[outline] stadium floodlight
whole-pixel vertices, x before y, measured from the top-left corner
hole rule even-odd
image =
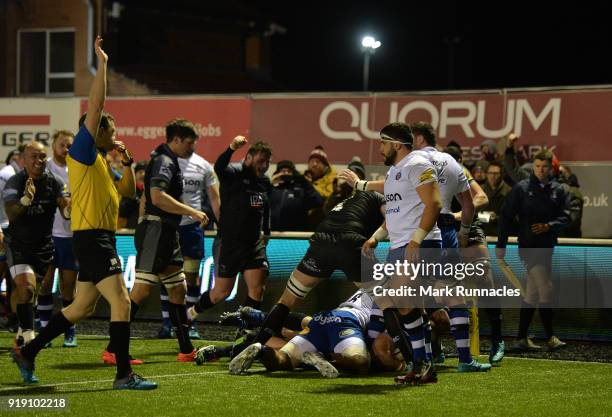
[[[372,36],[368,35],[363,37],[361,42],[362,50],[364,54],[363,77],[363,91],[368,91],[369,76],[370,56],[383,44]]]

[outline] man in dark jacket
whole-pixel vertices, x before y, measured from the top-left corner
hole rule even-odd
[[[526,292],[523,296],[523,303],[521,307],[519,329],[515,349],[524,350],[536,350],[541,348],[526,337],[537,303],[541,319],[546,334],[548,349],[553,350],[566,345],[553,335],[552,318],[553,314],[551,306],[554,290],[551,278],[552,256],[559,232],[569,224],[570,214],[569,197],[563,186],[550,178],[552,163],[552,152],[542,151],[534,156],[533,174],[528,178],[517,183],[509,194],[503,207],[499,221],[499,228],[496,254],[499,259],[504,259],[510,224],[518,217],[519,229],[518,234],[519,252],[528,272]]]
[[[482,187],[487,196],[489,203],[481,210],[489,216],[488,222],[484,221],[484,230],[486,235],[492,236],[496,236],[498,231],[498,220],[502,207],[507,196],[511,192],[511,187],[506,184],[502,178],[502,166],[497,162],[491,162],[487,168],[486,177],[486,181]]]
[[[271,215],[271,229],[277,231],[305,231],[309,230],[308,223],[308,211],[323,204],[323,199],[310,182],[297,172],[292,161],[284,160],[279,162],[271,180],[273,186],[269,192],[269,196]]]

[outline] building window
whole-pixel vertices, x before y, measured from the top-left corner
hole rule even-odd
[[[72,28],[63,29],[20,30],[17,41],[18,65],[17,89],[19,95],[74,95],[74,78],[75,32]]]

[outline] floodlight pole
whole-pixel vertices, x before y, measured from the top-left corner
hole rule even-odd
[[[368,91],[369,77],[370,57],[371,53],[371,49],[367,48],[364,48],[363,74],[363,81],[362,85],[363,87],[363,91]]]

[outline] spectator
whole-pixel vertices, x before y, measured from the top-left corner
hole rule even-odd
[[[523,179],[529,178],[533,170],[531,161],[526,161],[521,152],[518,151],[516,144],[519,138],[516,134],[512,132],[501,139],[499,144],[500,156],[503,163],[503,178],[511,187]]]
[[[328,161],[328,157],[322,146],[317,146],[311,153],[308,160],[308,168],[312,176],[312,184],[324,200],[327,198],[333,193],[333,182],[336,177],[336,172],[330,165]]]
[[[271,216],[271,229],[277,231],[308,231],[308,211],[323,204],[323,200],[310,182],[296,171],[295,165],[292,161],[284,160],[278,163],[271,180],[273,186],[269,193]]]
[[[328,161],[328,157],[322,146],[317,146],[311,153],[308,160],[308,170],[310,171],[312,178],[312,184],[324,201],[331,196],[334,190],[333,185],[334,180],[336,177],[336,172],[330,165]],[[312,231],[314,230],[324,217],[323,205],[313,209],[309,213],[309,225]]]
[[[486,181],[486,174],[489,163],[485,160],[479,160],[474,166],[472,169],[472,175],[474,179],[478,184],[482,186]]]
[[[339,203],[349,197],[353,192],[353,188],[348,184],[338,178],[334,178],[334,192],[325,202],[324,209],[325,215]],[[358,176],[360,180],[364,180],[366,177],[365,167],[361,162],[358,157],[354,157],[352,161],[348,164],[348,169],[354,172]]]
[[[135,174],[136,192],[136,198],[122,197],[119,208],[118,227],[121,228],[135,229],[138,223],[139,213],[140,199],[144,190],[144,180],[145,170],[147,165],[146,161],[141,161],[136,164],[134,170]]]
[[[481,143],[480,148],[482,155],[482,159],[488,162],[494,161],[498,159],[497,150],[497,145],[495,141],[491,139],[486,139]]]
[[[498,219],[505,200],[511,189],[502,179],[502,166],[497,162],[491,162],[487,168],[486,177],[486,181],[482,187],[488,198],[489,202],[483,209],[479,218],[483,221],[485,234],[491,236],[497,236],[498,226]]]
[[[513,187],[504,204],[499,221],[499,229],[496,253],[498,259],[503,259],[509,234],[509,226],[518,217],[519,228],[518,237],[519,254],[528,272],[526,291],[523,295],[523,301],[520,312],[519,330],[514,348],[521,351],[542,349],[528,338],[528,330],[537,305],[545,332],[548,348],[552,350],[565,346],[553,333],[553,312],[552,305],[554,293],[554,284],[551,278],[553,252],[560,231],[569,224],[570,218],[569,196],[560,184],[550,178],[553,155],[548,151],[542,151],[534,156],[534,173],[527,179],[521,181]]]
[[[579,183],[576,175],[572,173],[571,169],[567,166],[561,165],[559,169],[558,181],[566,190],[570,197],[570,225],[562,231],[560,235],[562,237],[582,238],[581,223],[583,213],[584,199],[579,187]]]

